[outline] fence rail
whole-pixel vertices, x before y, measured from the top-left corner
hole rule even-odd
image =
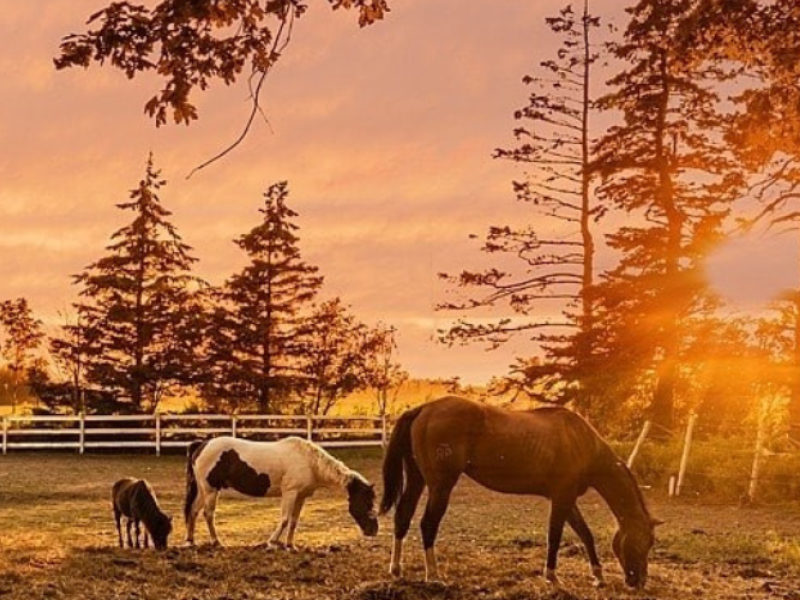
[[[160,456],[162,448],[183,447],[196,438],[214,435],[229,435],[251,439],[272,440],[291,435],[301,436],[327,447],[355,447],[384,446],[387,441],[387,417],[380,417],[316,415],[312,416],[268,415],[245,415],[157,414],[150,415],[120,415],[2,416],[2,455],[12,450],[47,449],[57,450],[74,449],[81,454],[90,449],[110,448],[129,449],[152,449]]]

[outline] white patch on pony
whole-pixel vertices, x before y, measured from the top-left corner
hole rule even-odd
[[[403,539],[395,538],[391,556],[390,569],[390,574],[399,578],[402,574],[402,561]]]
[[[433,548],[427,548],[425,552],[426,581],[430,582],[439,580],[439,573],[438,566]]]

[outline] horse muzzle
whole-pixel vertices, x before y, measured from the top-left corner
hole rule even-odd
[[[639,590],[643,589],[645,586],[647,577],[645,576],[627,575],[625,580],[626,585],[632,588]]]
[[[365,536],[372,537],[376,536],[379,530],[379,524],[377,519],[372,519],[361,525],[362,532]]]

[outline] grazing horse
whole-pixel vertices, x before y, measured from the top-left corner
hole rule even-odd
[[[286,547],[293,547],[295,530],[305,501],[320,487],[330,487],[344,489],[348,495],[350,513],[366,536],[375,536],[379,528],[375,510],[375,493],[373,487],[362,475],[352,470],[314,443],[297,437],[290,437],[274,442],[257,442],[225,436],[190,444],[187,454],[187,487],[185,510],[188,544],[193,545],[197,516],[202,509],[213,544],[219,544],[214,521],[214,515],[219,491],[230,488],[246,495],[260,497],[271,495],[281,495],[281,519],[269,540],[270,545],[278,542],[286,529]]]
[[[148,482],[129,477],[118,480],[112,487],[112,502],[114,515],[120,547],[124,547],[121,526],[121,517],[125,516],[127,520],[126,526],[128,547],[134,547],[131,537],[131,525],[135,526],[135,548],[140,548],[140,523],[144,523],[145,528],[144,539],[144,547],[149,548],[148,535],[152,538],[156,550],[165,550],[167,546],[167,539],[172,529],[172,519],[161,511],[153,490]]]
[[[567,409],[550,407],[524,412],[507,410],[455,397],[446,397],[407,411],[400,417],[391,436],[383,466],[384,492],[380,511],[384,513],[395,507],[395,537],[390,567],[392,575],[400,576],[402,547],[414,512],[425,487],[429,488],[427,504],[421,523],[427,580],[438,579],[438,570],[433,548],[440,522],[447,508],[452,490],[461,475],[465,474],[483,486],[498,492],[544,496],[551,501],[545,576],[549,581],[556,582],[556,560],[565,522],[569,524],[585,545],[597,586],[603,584],[603,575],[592,535],[576,504],[577,499],[592,487],[603,497],[620,525],[613,541],[613,549],[624,571],[626,583],[632,587],[644,587],[647,575],[647,557],[654,540],[654,527],[659,523],[650,516],[639,488],[631,472],[593,428],[584,419]]]

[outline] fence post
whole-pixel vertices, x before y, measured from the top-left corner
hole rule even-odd
[[[231,434],[233,438],[237,438],[237,416],[235,415],[231,415]]]
[[[161,454],[161,416],[159,411],[155,411],[155,446],[156,456],[160,456]]]
[[[764,446],[766,434],[765,413],[766,412],[762,401],[762,406],[759,407],[758,423],[755,448],[755,452],[752,466],[751,475],[747,495],[747,499],[749,503],[754,503],[756,496],[763,460],[765,456]]]
[[[693,412],[689,418],[680,465],[675,491],[675,495],[679,496],[681,493],[683,485],[691,447],[693,430],[698,416]]]
[[[85,450],[85,414],[83,411],[80,413],[79,426],[79,454],[83,455]]]
[[[649,433],[651,427],[651,423],[648,419],[644,424],[644,425],[627,461],[627,466],[629,469],[632,468],[634,462],[639,452],[644,441]]]
[[[8,443],[8,420],[5,416],[2,419],[2,451],[3,455],[7,455]]]
[[[307,438],[309,441],[313,441],[313,416],[309,415],[307,415]]]
[[[381,416],[381,426],[382,430],[381,434],[381,438],[382,448],[386,448],[388,442],[387,421],[387,416],[384,412]]]

